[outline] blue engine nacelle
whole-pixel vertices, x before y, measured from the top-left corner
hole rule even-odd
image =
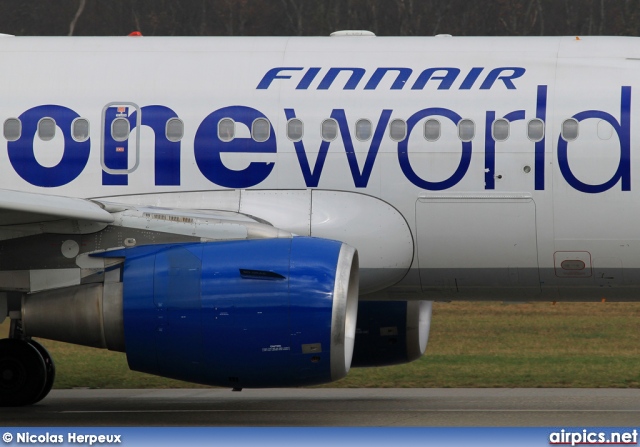
[[[23,300],[22,319],[28,335],[124,351],[131,369],[162,376],[204,384],[237,388],[298,386],[325,383],[345,377],[350,367],[354,343],[358,301],[358,259],[356,250],[341,242],[307,237],[292,238],[142,246],[105,252],[96,256],[124,259],[121,283],[90,284],[32,294]]]
[[[357,367],[386,366],[407,363],[422,357],[427,345],[431,318],[431,301],[360,301],[358,308],[357,325],[352,366]]]
[[[126,257],[123,274],[124,292],[124,333],[128,363],[131,369],[173,378],[211,385],[237,387],[268,387],[305,385],[330,382],[344,377],[350,368],[357,312],[358,284],[357,254],[353,248],[339,242],[311,238],[295,237],[291,239],[278,239],[139,247],[108,254]]]

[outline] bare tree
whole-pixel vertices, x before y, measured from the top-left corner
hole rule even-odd
[[[73,34],[78,20],[82,14],[86,5],[86,0],[80,0],[79,3],[78,8],[69,26],[69,31],[68,36],[72,36]]]
[[[484,2],[475,2],[467,0],[179,0],[121,0],[113,1],[61,0],[30,0],[26,2],[11,0],[0,0],[0,32],[21,35],[123,35],[137,29],[148,35],[325,35],[338,29],[369,29],[379,35],[431,35],[441,33],[462,35],[640,35],[640,0],[495,0]]]
[[[304,27],[303,18],[305,9],[304,6],[308,0],[281,0],[284,9],[284,13],[286,16],[295,35],[299,36],[303,35],[304,31]]]

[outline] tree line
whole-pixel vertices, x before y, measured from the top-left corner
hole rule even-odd
[[[446,34],[459,35],[640,35],[640,0],[363,0],[57,0],[31,0],[24,2],[13,0],[0,0],[0,33],[19,35],[95,35],[125,35],[138,30],[144,35],[185,36],[201,35],[296,36],[327,35],[334,31],[344,29],[367,29],[381,36],[402,36]]]

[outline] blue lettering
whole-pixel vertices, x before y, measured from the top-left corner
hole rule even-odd
[[[485,190],[491,190],[495,189],[495,141],[493,137],[492,127],[495,120],[496,111],[486,111],[485,132]]]
[[[298,90],[306,90],[314,79],[321,69],[320,67],[311,67],[305,74],[299,83],[296,88]]]
[[[383,110],[379,120],[363,167],[361,171],[358,163],[345,113],[343,109],[334,109],[331,114],[330,117],[338,122],[341,136],[345,149],[349,166],[355,187],[366,187],[368,183],[377,155],[386,128],[392,112],[391,110]],[[331,142],[322,140],[313,170],[311,168],[303,141],[295,141],[294,146],[304,179],[307,187],[317,187],[319,182]],[[285,109],[285,114],[287,121],[296,118],[294,109]]]
[[[460,72],[460,69],[456,68],[431,68],[423,71],[418,78],[412,87],[412,90],[418,90],[423,89],[429,80],[440,80],[440,83],[438,87],[439,90],[448,90],[456,79]],[[438,76],[433,76],[435,72],[446,71],[446,75]]]
[[[180,157],[181,145],[180,141],[175,142],[168,140],[166,128],[167,123],[170,119],[178,117],[176,113],[170,108],[160,105],[142,106],[141,113],[141,125],[150,127],[154,131],[155,185],[161,186],[180,185]],[[135,111],[131,118],[135,122]]]
[[[220,140],[218,134],[218,122],[224,118],[229,118],[251,129],[253,121],[259,118],[267,118],[262,113],[255,109],[243,106],[231,106],[214,111],[205,118],[198,128],[194,143],[194,153],[197,166],[205,177],[213,183],[227,188],[246,188],[257,185],[268,177],[274,167],[274,163],[256,162],[251,162],[247,168],[238,171],[227,168],[222,162],[221,157],[222,153],[277,153],[277,147],[275,134],[271,125],[269,138],[263,142],[258,142],[250,138],[235,138],[227,143]]]
[[[620,143],[620,159],[618,168],[610,180],[602,184],[596,185],[587,184],[577,179],[571,171],[568,160],[568,143],[561,135],[558,140],[558,162],[561,173],[570,186],[579,191],[586,193],[600,193],[608,190],[620,182],[622,191],[630,191],[631,180],[630,145],[630,124],[631,90],[631,86],[625,86],[621,88],[621,100],[620,123],[611,114],[597,110],[591,110],[580,112],[573,116],[578,122],[588,119],[600,119],[609,123],[614,129],[618,136]]]
[[[445,108],[429,108],[418,111],[407,120],[407,137],[398,143],[398,155],[400,166],[407,179],[417,186],[423,189],[437,191],[448,189],[460,182],[467,172],[470,165],[472,153],[472,142],[462,142],[462,150],[460,163],[455,172],[447,179],[440,182],[431,182],[423,179],[416,174],[411,165],[408,152],[409,138],[414,127],[421,119],[434,115],[439,116],[443,116],[449,119],[457,125],[461,118],[457,113]]]
[[[402,90],[412,73],[412,70],[408,68],[378,68],[367,83],[364,88],[366,90],[375,90],[386,73],[390,71],[398,71],[398,74],[396,78],[391,87],[391,90]]]
[[[491,89],[496,81],[498,79],[502,80],[507,89],[516,89],[515,85],[513,84],[512,80],[520,77],[524,75],[526,71],[524,68],[518,67],[503,67],[491,70],[487,77],[481,85],[480,89],[483,90]],[[509,75],[500,75],[506,71],[510,71],[513,73]]]
[[[348,71],[353,72],[349,79],[345,85],[344,90],[354,90],[364,75],[365,74],[365,70],[361,68],[330,68],[328,72],[323,79],[318,87],[318,90],[325,90],[329,89],[329,88],[340,72],[344,71]]]
[[[473,67],[470,71],[460,86],[460,90],[470,90],[484,69],[483,67]]]
[[[313,170],[311,169],[303,142],[300,140],[298,141],[294,141],[294,147],[301,169],[307,187],[317,187],[319,182],[319,181],[329,148],[330,142],[323,140],[321,143]],[[296,118],[295,111],[294,109],[284,109],[285,115],[287,121]]]
[[[338,122],[350,169],[355,187],[363,188],[367,186],[378,152],[386,128],[393,110],[383,110],[375,130],[364,165],[361,172],[357,160],[344,110],[340,109],[335,109],[330,116]]]
[[[493,136],[492,128],[495,120],[495,111],[486,111],[485,136],[485,190],[491,190],[495,189],[495,148],[496,142]],[[525,119],[525,111],[522,110],[507,113],[504,117],[510,123],[514,121]]]
[[[543,138],[539,141],[535,143],[535,153],[534,176],[534,180],[535,190],[545,190],[545,153],[546,131],[547,90],[547,85],[540,85],[537,90],[536,117],[542,121],[544,126],[543,131]]]
[[[128,185],[128,176],[126,172],[128,169],[128,163],[129,143],[128,139],[123,141],[117,141],[113,138],[111,130],[113,121],[117,118],[124,118],[129,121],[130,131],[137,127],[137,122],[133,115],[129,115],[130,107],[109,107],[104,111],[102,159],[104,163],[103,168],[107,168],[113,170],[122,171],[122,173],[108,173],[103,170],[102,175],[102,185]]]
[[[270,69],[264,76],[258,85],[256,89],[268,89],[272,81],[276,79],[289,79],[292,77],[289,75],[279,75],[280,72],[285,70],[294,71],[298,71],[303,70],[303,67],[275,67],[277,68]]]
[[[257,89],[268,89],[274,80],[279,79],[285,80],[293,77],[286,71],[306,71],[296,86],[296,90],[307,90],[320,72],[323,67],[276,67],[267,71],[258,84]],[[430,80],[439,81],[438,90],[449,90],[460,74],[462,69],[454,67],[433,67],[425,69],[421,72],[411,88],[413,90],[423,90]],[[353,67],[330,67],[316,89],[321,90],[328,90],[341,72],[350,72],[351,74],[342,90],[355,90],[367,72],[365,69]],[[479,88],[483,90],[491,89],[497,81],[501,81],[507,89],[516,89],[514,80],[521,77],[526,73],[526,69],[521,67],[499,67],[491,70],[486,77]],[[405,67],[377,67],[366,84],[363,90],[375,90],[388,72],[394,71],[398,73],[390,89],[395,90],[402,90],[413,73],[413,69]],[[485,69],[484,67],[473,67],[467,73],[460,85],[459,90],[471,90],[474,86]]]
[[[166,127],[169,119],[179,117],[172,109],[161,105],[153,105],[141,107],[141,125],[150,127],[154,131],[155,185],[161,186],[180,185],[180,142],[172,142],[167,137]],[[131,114],[127,116],[129,108],[125,108],[126,112],[118,113],[118,107],[110,107],[105,111],[104,160],[105,166],[110,169],[126,170],[128,166],[128,140],[117,142],[113,139],[110,131],[113,120],[118,116],[125,117],[129,122],[131,131],[137,127],[137,111],[134,110]],[[125,185],[129,182],[127,173],[118,174],[103,172],[103,185]]]
[[[43,105],[29,109],[19,116],[22,126],[22,133],[20,139],[7,143],[9,160],[18,175],[32,185],[43,187],[58,187],[69,183],[77,178],[84,169],[88,161],[90,153],[90,139],[83,142],[74,141],[71,134],[71,125],[73,120],[80,116],[74,111],[61,105]],[[37,125],[40,120],[46,117],[53,118],[61,131],[64,138],[64,150],[62,158],[56,166],[50,167],[42,166],[35,157],[33,142],[37,132]]]

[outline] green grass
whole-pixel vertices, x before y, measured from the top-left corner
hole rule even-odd
[[[431,333],[426,355],[410,364],[391,367],[353,369],[346,378],[324,386],[331,387],[640,387],[640,333],[638,326],[640,315],[640,303],[537,303],[510,305],[495,303],[460,303],[434,303]],[[56,388],[88,387],[95,388],[160,388],[200,386],[129,371],[124,354],[116,353],[43,340],[42,342],[52,354],[57,366]],[[4,337],[8,329],[6,322],[0,329]]]

